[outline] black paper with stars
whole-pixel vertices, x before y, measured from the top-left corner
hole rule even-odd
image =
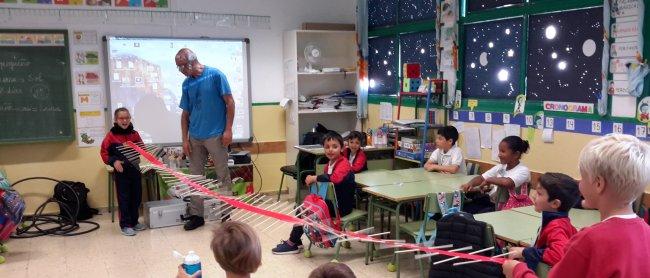
[[[368,27],[372,28],[373,27],[396,25],[397,21],[397,1],[393,0],[368,0]]]
[[[382,37],[372,38],[368,40],[369,50],[368,60],[369,88],[369,94],[397,94],[397,81],[398,71],[397,66],[398,62],[397,43],[397,38],[390,36],[392,37]]]
[[[523,3],[523,0],[469,0],[467,9],[471,12],[474,11],[485,10],[512,4],[519,4]],[[569,0],[564,0],[567,1]]]
[[[399,0],[399,23],[404,23],[422,20],[432,20],[436,18],[436,13],[435,0]]]
[[[601,7],[581,10],[539,15],[530,17],[530,25],[527,75],[528,79],[528,89],[527,100],[544,100],[595,103],[597,99],[597,95],[601,90],[601,77],[603,40],[603,11]]]
[[[436,56],[435,31],[428,32],[422,32],[407,34],[400,36],[401,63],[419,63],[421,66],[421,76],[435,78],[437,73]]]
[[[514,99],[519,93],[519,80],[523,18],[510,19],[466,25],[465,34],[464,82],[463,97],[475,97],[497,99]]]

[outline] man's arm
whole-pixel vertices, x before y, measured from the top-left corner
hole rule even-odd
[[[231,94],[223,95],[223,97],[226,106],[226,124],[222,138],[222,143],[225,148],[232,142],[232,127],[234,119],[235,109],[235,103],[233,98]]]
[[[183,150],[185,154],[189,156],[191,152],[191,150],[189,142],[189,135],[188,131],[189,121],[189,113],[185,110],[184,109],[181,115],[181,130],[182,134]]]

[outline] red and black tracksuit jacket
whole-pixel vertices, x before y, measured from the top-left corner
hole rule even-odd
[[[333,182],[337,198],[339,212],[341,216],[345,216],[351,212],[355,205],[354,198],[356,184],[354,178],[354,174],[348,160],[343,156],[339,156],[339,157],[333,166],[334,168],[331,175],[327,174],[329,171],[329,163],[325,166],[323,174],[317,176],[317,182]]]

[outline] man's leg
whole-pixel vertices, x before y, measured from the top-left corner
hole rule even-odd
[[[189,157],[190,159],[190,174],[195,175],[204,175],[204,168],[208,153],[204,145],[204,141],[194,139],[190,137],[190,143],[191,153]],[[184,225],[185,230],[192,230],[204,225],[203,213],[204,209],[203,202],[203,197],[198,195],[190,195],[189,209],[190,221]]]
[[[214,163],[215,171],[216,172],[218,181],[221,183],[223,189],[228,192],[232,192],[232,183],[229,172],[228,165],[228,152],[227,147],[222,146],[221,135],[216,137],[205,140],[204,145],[207,149],[211,156]],[[232,210],[225,210],[221,215],[229,215]],[[230,217],[225,217],[224,221],[228,219]]]

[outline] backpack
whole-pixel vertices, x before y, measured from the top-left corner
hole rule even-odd
[[[311,223],[316,223],[330,227],[336,230],[340,230],[340,218],[335,221],[333,220],[330,213],[330,203],[326,202],[322,197],[317,194],[311,194],[306,196],[302,205],[306,211],[303,215],[302,218]],[[314,245],[321,248],[329,248],[335,246],[338,236],[330,232],[322,230],[312,225],[304,225],[303,228],[305,234]]]
[[[484,222],[475,220],[471,214],[462,212],[446,214],[436,223],[437,227],[436,237],[434,242],[436,246],[451,244],[456,248],[464,247],[470,245],[476,250],[482,249],[487,247],[494,246],[496,241],[492,227]],[[431,266],[429,273],[429,277],[439,277],[462,278],[478,277],[479,278],[504,277],[502,270],[501,265],[494,263],[478,263],[460,266],[453,266],[453,263],[461,262],[461,260],[457,260]],[[485,252],[477,255],[489,256],[499,252],[499,250],[495,250],[491,252]],[[431,261],[438,261],[448,257],[434,256]]]
[[[73,214],[78,207],[77,220],[86,220],[92,218],[93,215],[99,214],[98,209],[90,208],[87,201],[87,195],[89,191],[83,182],[63,181],[55,185],[53,198],[59,202],[60,211],[59,215],[62,217],[67,217],[66,210],[71,214]]]
[[[17,226],[22,220],[23,215],[25,207],[25,203],[17,191],[10,189],[0,189],[0,241],[6,240],[15,230]]]

